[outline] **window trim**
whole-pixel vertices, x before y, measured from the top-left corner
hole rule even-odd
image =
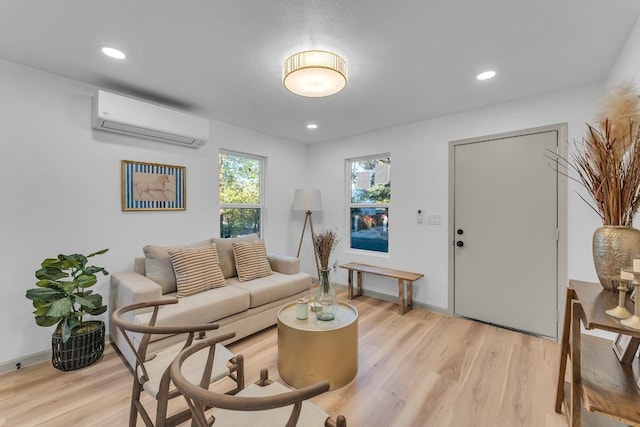
[[[259,177],[259,185],[260,189],[259,194],[260,204],[254,204],[223,203],[220,199],[220,182],[218,182],[218,210],[227,209],[260,209],[260,230],[259,235],[261,239],[264,239],[265,232],[264,228],[266,207],[265,196],[265,183],[266,167],[267,157],[228,149],[220,148],[218,155],[218,178],[220,175],[220,157],[223,155],[227,155],[251,159],[259,161],[259,166],[260,170]],[[218,235],[222,234],[222,229],[219,229]]]
[[[386,252],[363,249],[356,248],[352,248],[351,235],[351,208],[386,208],[391,217],[391,203],[392,197],[390,194],[390,201],[386,203],[369,204],[361,203],[352,203],[352,192],[351,166],[353,162],[358,162],[370,160],[376,160],[382,158],[388,158],[391,165],[391,152],[349,158],[345,159],[345,184],[347,204],[346,205],[345,226],[346,242],[348,243],[345,248],[345,252],[359,254],[382,257],[390,257],[391,251],[391,245],[389,241]]]

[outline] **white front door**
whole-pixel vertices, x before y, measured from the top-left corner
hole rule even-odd
[[[540,335],[557,338],[558,250],[558,175],[544,154],[555,153],[559,138],[558,129],[512,136],[453,142],[454,162],[454,256],[454,314]]]

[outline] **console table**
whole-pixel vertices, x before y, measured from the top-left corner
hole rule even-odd
[[[348,297],[350,300],[357,296],[362,295],[362,282],[363,284],[362,274],[367,273],[387,277],[398,279],[398,296],[399,312],[402,316],[408,311],[412,309],[412,288],[413,282],[425,276],[419,273],[415,273],[365,264],[351,262],[340,266],[340,268],[348,269]],[[356,292],[354,292],[354,286],[353,273],[357,271],[357,277]],[[405,297],[405,283],[406,285],[406,300]]]
[[[640,391],[635,383],[640,373],[638,358],[634,359],[631,364],[621,364],[613,352],[611,341],[581,333],[581,323],[587,330],[598,329],[640,338],[640,332],[622,326],[618,320],[605,314],[605,310],[617,307],[617,292],[605,291],[600,284],[570,280],[567,293],[557,389],[555,411],[561,413],[563,402],[566,406],[570,427],[585,425],[623,425],[618,422],[640,426]],[[565,380],[567,362],[571,362],[571,383],[567,384]],[[633,303],[627,297],[626,306],[633,313]],[[601,416],[608,416],[608,421]]]

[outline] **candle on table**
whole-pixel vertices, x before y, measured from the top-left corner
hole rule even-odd
[[[634,274],[631,272],[622,270],[621,273],[621,279],[624,280],[634,280]],[[635,266],[634,269],[635,271]]]
[[[308,318],[308,300],[306,299],[299,299],[297,300],[296,313],[296,317],[301,320],[304,320]]]

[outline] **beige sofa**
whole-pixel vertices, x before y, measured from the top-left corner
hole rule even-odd
[[[237,277],[232,242],[259,241],[257,234],[230,239],[214,238],[185,247],[197,247],[214,243],[217,251],[219,263],[226,285],[180,298],[178,304],[163,306],[158,317],[158,325],[181,325],[216,322],[220,325],[219,329],[208,334],[230,331],[236,332],[235,340],[240,339],[277,323],[277,313],[280,307],[287,302],[308,296],[312,282],[310,274],[299,272],[299,260],[293,257],[270,254],[266,255],[272,274],[242,282]],[[168,253],[169,248],[157,246],[145,246],[145,258],[135,258],[134,271],[119,272],[111,274],[111,295],[109,307],[111,312],[130,304],[177,296],[175,275]],[[110,325],[110,340],[120,350],[131,366],[135,366],[134,355],[114,325]],[[166,338],[159,337],[149,345],[151,352],[174,343],[183,338],[174,336]],[[151,312],[132,314],[126,320],[141,323],[148,322]],[[139,337],[134,336],[134,343],[139,342]]]

